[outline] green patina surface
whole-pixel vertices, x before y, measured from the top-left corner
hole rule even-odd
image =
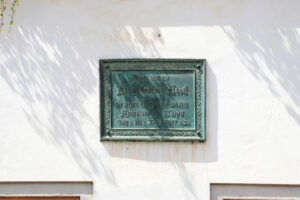
[[[117,59],[113,60],[100,60],[101,91],[101,140],[119,140],[164,141],[205,141],[205,60],[196,60],[152,59]]]
[[[195,75],[194,71],[114,71],[112,74],[112,128],[139,128],[174,129],[195,129]]]

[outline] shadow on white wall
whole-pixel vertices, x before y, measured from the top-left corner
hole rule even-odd
[[[272,1],[247,1],[176,1],[168,3],[157,0],[151,1],[78,1],[71,3],[67,1],[41,1],[37,13],[33,14],[31,10],[35,0],[21,2],[17,15],[15,29],[9,38],[1,38],[0,49],[0,75],[14,92],[27,104],[23,109],[29,122],[40,137],[71,154],[78,165],[87,175],[103,174],[110,183],[117,184],[113,172],[107,168],[100,153],[103,146],[110,156],[142,160],[153,162],[169,162],[177,169],[190,196],[197,197],[197,193],[191,182],[185,164],[197,162],[218,162],[218,107],[217,80],[208,59],[207,86],[207,142],[203,144],[199,143],[185,143],[99,142],[99,114],[91,116],[86,107],[85,102],[96,97],[95,113],[99,113],[99,83],[98,60],[104,58],[161,57],[159,48],[165,45],[164,35],[159,36],[162,27],[209,26],[219,26],[233,42],[240,59],[257,79],[267,82],[272,93],[283,102],[288,112],[299,125],[300,123],[300,94],[298,90],[300,79],[299,57],[300,53],[300,21],[299,16],[300,1],[289,1],[276,10],[268,8]],[[274,86],[274,77],[279,85]],[[204,57],[195,53],[196,58]],[[89,126],[93,129],[84,129]]]

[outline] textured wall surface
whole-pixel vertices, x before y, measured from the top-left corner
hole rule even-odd
[[[94,199],[126,199],[130,200],[151,199],[209,199],[209,186],[210,182],[247,183],[267,183],[300,184],[300,91],[300,1],[294,0],[281,1],[277,0],[213,0],[209,1],[199,0],[109,0],[27,0],[21,1],[17,10],[13,32],[7,37],[2,34],[0,40],[0,181],[94,181]],[[103,143],[99,141],[99,82],[98,61],[103,58],[206,58],[208,63],[207,76],[207,142],[203,144],[199,143],[163,143],[107,142]]]

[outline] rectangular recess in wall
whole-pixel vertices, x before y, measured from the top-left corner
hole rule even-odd
[[[245,198],[241,197],[221,197],[217,199],[220,200],[299,200],[299,198],[281,198],[283,197],[279,198],[273,197],[269,198],[263,197],[249,197]]]
[[[213,200],[300,200],[300,185],[276,184],[241,184],[235,183],[237,184],[215,183],[210,183],[210,199]]]
[[[33,182],[29,182],[0,182],[0,200],[92,200],[93,192],[93,183],[91,182]]]
[[[0,196],[0,200],[80,200],[80,196]]]

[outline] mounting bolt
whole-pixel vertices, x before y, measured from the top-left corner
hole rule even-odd
[[[108,130],[106,134],[109,136],[111,136],[111,132],[109,131]]]
[[[109,69],[109,65],[105,65],[107,66],[104,68]]]
[[[196,66],[199,70],[201,67],[198,63]]]

